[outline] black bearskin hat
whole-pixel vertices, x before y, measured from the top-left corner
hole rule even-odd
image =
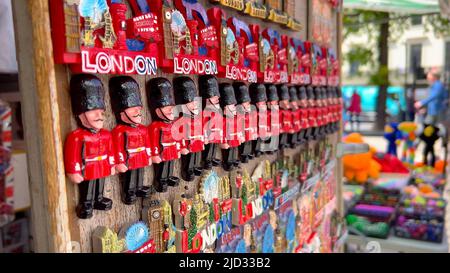
[[[262,84],[254,83],[250,85],[249,90],[251,98],[252,103],[255,104],[261,102],[267,102],[267,100],[266,87]]]
[[[249,90],[246,84],[245,84],[241,82],[235,82],[233,85],[235,92],[236,99],[238,104],[246,103],[247,102],[251,102],[251,99],[249,94]]]
[[[197,95],[197,90],[194,82],[191,78],[187,77],[178,77],[173,80],[173,84],[175,96],[175,101],[177,105],[181,105],[189,103],[194,101]]]
[[[94,110],[101,109],[105,110],[104,93],[104,88],[102,83],[100,79],[95,76],[87,74],[80,74],[72,76],[70,83],[70,90],[72,109],[74,115],[77,116],[85,112]]]
[[[168,79],[164,78],[154,78],[148,82],[147,87],[148,96],[149,104],[150,108],[154,110],[158,108],[169,106],[175,106],[175,102],[174,97],[172,84]]]
[[[199,87],[200,96],[204,99],[209,99],[216,96],[220,97],[219,86],[219,85],[218,81],[216,77],[211,75],[202,75],[204,76],[200,76],[198,81]]]
[[[228,105],[236,105],[237,103],[236,97],[235,96],[234,89],[232,85],[228,83],[221,83],[219,87],[221,98],[220,102],[221,104],[222,109],[223,108]]]

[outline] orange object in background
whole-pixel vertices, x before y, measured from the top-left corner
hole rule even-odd
[[[350,181],[355,181],[362,184],[366,183],[369,178],[375,179],[379,178],[381,167],[379,163],[375,161],[372,157],[376,152],[374,148],[371,148],[369,152],[361,154],[353,155],[348,155],[343,157],[344,172],[344,176]],[[344,138],[344,143],[351,143],[360,144],[364,143],[362,135],[357,133],[353,133]]]
[[[444,173],[444,169],[446,165],[445,162],[446,161],[440,160],[436,162],[435,165],[435,171],[439,173]]]

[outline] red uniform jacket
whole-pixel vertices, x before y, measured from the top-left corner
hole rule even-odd
[[[293,125],[292,115],[291,110],[280,109],[280,123],[281,133],[292,133]]]
[[[240,130],[244,132],[245,142],[256,140],[258,137],[258,132],[257,128],[258,120],[258,115],[257,111],[252,111],[249,113],[239,113],[238,116],[238,125],[240,128]]]
[[[204,136],[203,127],[202,123],[203,119],[201,115],[198,115],[194,117],[187,116],[183,116],[180,121],[184,122],[183,123],[182,130],[182,135],[183,139],[182,144],[182,148],[188,149],[191,153],[195,153],[200,152],[204,150]]]
[[[295,133],[297,133],[302,129],[301,120],[301,113],[302,111],[299,107],[297,110],[293,110],[291,111],[293,123],[292,129],[293,129]]]
[[[205,139],[208,139],[209,143],[219,144],[222,143],[222,140],[224,136],[223,125],[223,121],[224,121],[222,113],[219,112],[221,111],[213,111],[206,109],[203,112],[203,128],[205,136]]]
[[[317,113],[316,108],[312,107],[310,107],[309,106],[308,111],[309,127],[317,127]]]
[[[232,117],[228,117],[224,116],[223,118],[224,134],[223,143],[227,143],[231,148],[238,147],[241,143],[241,139],[243,136],[242,126],[238,126],[238,119],[237,115],[236,115]]]
[[[172,131],[173,123],[169,123],[161,121],[154,121],[149,127],[149,132],[151,141],[150,145],[151,151],[152,156],[160,156],[163,161],[169,161],[179,159],[181,154],[181,139],[176,141]]]
[[[141,124],[134,127],[129,125],[121,124],[112,130],[115,153],[115,160],[117,164],[125,164],[131,170],[143,168],[149,165],[151,161],[150,138],[147,128]]]
[[[268,110],[268,116],[267,114],[268,120],[269,132],[269,136],[277,136],[281,133],[280,122],[280,111],[278,110]]]
[[[83,176],[86,181],[98,179],[110,176],[111,174],[111,169],[115,164],[114,155],[112,145],[112,137],[109,131],[102,129],[97,133],[93,133],[90,131],[85,129],[79,128],[68,135],[65,143],[64,152],[65,166],[67,174],[79,174]]]
[[[309,123],[308,110],[304,108],[303,108],[299,111],[301,111],[301,127],[302,129],[306,129],[309,128]]]
[[[270,136],[270,127],[269,129],[270,123],[268,123],[268,111],[258,111],[257,116],[258,114],[258,134],[259,138],[264,139],[265,139]]]

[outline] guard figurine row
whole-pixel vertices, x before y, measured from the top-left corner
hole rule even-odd
[[[128,205],[134,204],[138,197],[147,198],[151,192],[149,187],[144,186],[144,168],[153,164],[155,172],[155,189],[159,192],[166,192],[169,186],[174,187],[179,185],[180,179],[173,174],[175,160],[181,159],[181,175],[183,180],[192,181],[205,170],[209,170],[214,166],[222,166],[227,172],[265,153],[272,154],[280,149],[293,148],[309,140],[321,138],[338,130],[342,107],[340,89],[332,87],[326,88],[321,87],[253,84],[249,86],[241,82],[219,84],[215,76],[199,76],[198,87],[190,77],[177,77],[172,82],[164,78],[154,78],[147,83],[147,95],[152,121],[149,126],[143,125],[143,104],[139,85],[133,78],[126,76],[113,77],[109,83],[112,110],[116,115],[117,125],[111,132],[104,128],[106,104],[104,98],[104,88],[102,82],[94,75],[80,74],[72,77],[70,87],[72,109],[79,127],[68,135],[64,147],[66,173],[70,180],[79,185],[79,203],[76,210],[79,218],[86,219],[93,217],[93,210],[111,210],[113,201],[104,197],[103,192],[106,177],[121,173],[122,201]],[[222,153],[222,161],[216,157],[219,148]]]

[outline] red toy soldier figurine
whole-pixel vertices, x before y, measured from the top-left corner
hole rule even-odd
[[[175,98],[176,104],[184,106],[181,119],[179,120],[183,126],[182,127],[182,139],[183,137],[181,164],[182,162],[182,178],[186,181],[193,181],[196,176],[201,176],[203,168],[201,159],[204,148],[204,136],[202,122],[202,118],[199,103],[196,99],[197,95],[197,90],[195,84],[191,78],[187,77],[179,77],[174,80]]]
[[[164,230],[162,236],[165,251],[168,251],[169,249],[170,234],[169,225],[167,224],[164,225]]]
[[[104,115],[105,109],[103,84],[96,76],[82,74],[73,76],[70,83],[70,87],[72,110],[77,120],[79,128],[68,135],[64,146],[65,167],[68,178],[79,187],[79,203],[76,209],[77,216],[82,219],[87,219],[93,217],[93,210],[110,210],[112,207],[112,200],[104,197],[103,194],[105,178],[115,174],[115,166],[111,133],[103,128],[104,124]]]
[[[277,89],[279,98],[280,116],[280,126],[281,130],[280,131],[281,135],[280,140],[280,149],[289,148],[289,135],[293,133],[292,120],[292,116],[290,108],[290,97],[289,90],[287,85],[278,85]]]
[[[223,167],[225,171],[230,171],[234,169],[234,167],[238,167],[240,163],[238,159],[238,148],[242,142],[241,141],[243,137],[238,125],[237,122],[237,112],[236,107],[237,101],[235,97],[234,90],[232,84],[224,83],[220,85],[221,102],[221,106],[223,110],[224,120],[224,137],[221,145],[223,158]]]
[[[317,86],[314,90],[315,98],[315,111],[314,111],[317,122],[316,124],[317,126],[315,130],[313,135],[315,140],[316,139],[321,138],[324,134],[324,128],[323,126],[324,122],[323,111],[323,107],[322,88]]]
[[[298,88],[298,100],[299,98],[298,104],[300,109],[301,129],[301,130],[298,136],[299,144],[302,144],[306,142],[306,133],[309,127],[308,112],[308,103],[307,92],[306,87],[302,86]]]
[[[298,91],[296,87],[293,86],[289,88],[290,100],[291,111],[292,119],[292,129],[293,133],[290,136],[289,143],[292,149],[293,148],[294,148],[299,144],[298,137],[301,130],[301,109],[299,108],[298,101],[298,97],[297,93]]]
[[[253,106],[257,108],[257,123],[258,129],[257,133],[258,139],[253,141],[253,152],[256,157],[262,156],[263,150],[262,144],[269,138],[268,116],[267,118],[268,113],[267,108],[267,98],[266,89],[263,84],[251,84],[249,88],[250,90],[251,102]]]
[[[125,173],[123,184],[123,202],[128,205],[133,205],[136,201],[137,197],[148,198],[150,193],[150,188],[143,186],[144,176],[144,168],[151,164],[150,138],[147,127],[142,125],[142,104],[139,86],[133,78],[126,76],[111,78],[110,85],[110,92],[113,110],[116,114],[118,125],[112,132],[115,151],[116,170],[121,173]]]
[[[203,100],[203,128],[205,136],[205,142],[206,146],[203,153],[204,169],[210,170],[214,166],[220,166],[222,160],[216,159],[216,154],[218,147],[222,142],[223,136],[223,114],[220,105],[220,99],[219,84],[215,76],[207,75],[199,77],[199,88],[200,94]]]
[[[149,81],[148,86],[148,99],[153,121],[149,128],[149,133],[151,137],[151,148],[152,160],[154,164],[156,183],[157,181],[156,191],[161,192],[166,192],[168,185],[174,187],[179,185],[179,178],[173,176],[174,160],[180,159],[181,153],[181,140],[176,138],[173,134],[172,129],[175,119],[174,112],[175,104],[172,85],[169,80],[162,78],[156,78]]]
[[[280,124],[279,119],[280,115],[279,106],[279,99],[277,90],[276,86],[272,84],[268,84],[266,87],[267,100],[268,112],[268,121],[270,140],[266,141],[264,150],[269,154],[273,154],[273,153],[278,151],[280,130]]]
[[[244,132],[244,136],[243,143],[240,147],[240,158],[242,163],[248,163],[249,159],[253,159],[254,157],[252,146],[254,140],[258,139],[257,130],[257,114],[256,109],[252,109],[251,100],[249,93],[248,87],[244,83],[240,82],[233,83],[233,85],[237,102],[239,104],[237,108],[238,114],[238,125],[240,128],[240,130]]]

